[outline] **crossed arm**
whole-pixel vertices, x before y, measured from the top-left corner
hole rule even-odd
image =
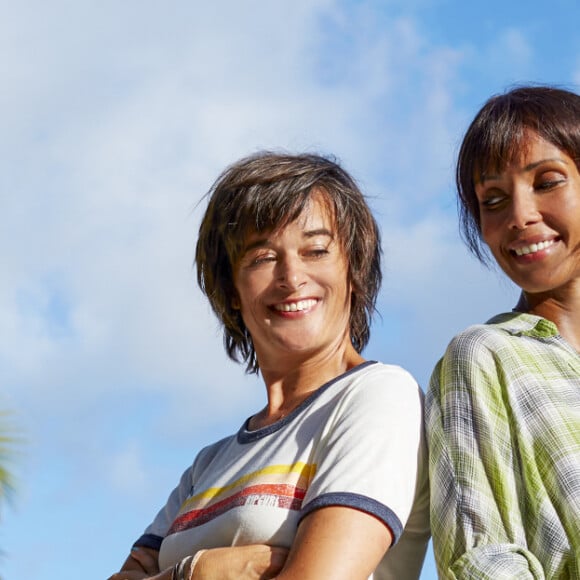
[[[299,525],[294,542],[289,552],[283,548],[258,545],[211,549],[204,552],[196,564],[192,580],[264,580],[275,578],[282,580],[318,580],[323,577],[335,580],[365,580],[371,575],[392,542],[391,533],[384,523],[367,513],[347,507],[331,506],[319,509],[306,516]],[[109,580],[171,580],[171,569],[160,571],[158,565],[158,551],[148,548],[140,548],[128,557],[120,571],[109,578]]]

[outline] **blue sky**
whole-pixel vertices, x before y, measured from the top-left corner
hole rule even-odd
[[[516,82],[542,82],[580,90],[580,8],[576,0],[472,3],[458,0],[352,1],[328,0],[191,2],[23,0],[3,3],[0,31],[0,261],[0,408],[8,410],[24,441],[12,465],[19,481],[12,503],[0,506],[0,575],[7,580],[33,577],[39,580],[101,579],[118,569],[134,539],[140,535],[200,446],[234,431],[264,400],[264,386],[225,358],[219,329],[198,289],[191,264],[200,210],[195,206],[220,171],[237,158],[263,148],[333,153],[358,180],[381,223],[384,240],[385,278],[372,339],[365,356],[408,367],[423,387],[452,334],[513,306],[517,293],[499,274],[484,269],[467,253],[458,236],[453,186],[453,161],[461,135],[478,108],[489,96]],[[436,578],[431,556],[425,566],[423,579]]]

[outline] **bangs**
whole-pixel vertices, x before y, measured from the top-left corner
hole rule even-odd
[[[297,220],[315,197],[319,199],[325,207],[332,221],[336,223],[336,210],[330,196],[322,186],[316,186],[306,190],[296,191],[293,183],[283,184],[272,190],[266,190],[259,188],[247,190],[241,201],[236,204],[232,203],[230,217],[223,232],[224,238],[232,264],[237,262],[243,249],[247,235],[251,233],[262,233],[268,231],[278,232],[283,229],[289,224]],[[232,202],[236,201],[237,196],[232,196]]]
[[[530,128],[524,125],[508,126],[495,130],[487,131],[478,137],[474,135],[474,160],[478,160],[474,164],[472,173],[474,183],[481,182],[485,176],[501,174],[510,164],[516,163],[527,153],[528,145],[528,136]]]

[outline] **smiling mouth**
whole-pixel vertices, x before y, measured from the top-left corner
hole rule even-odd
[[[548,240],[540,242],[536,244],[531,244],[527,246],[523,246],[512,250],[517,256],[522,256],[532,254],[545,249],[549,247],[555,243],[554,239]]]
[[[273,309],[277,311],[284,312],[294,312],[306,310],[313,307],[318,301],[314,299],[307,299],[294,302],[278,304],[273,305]]]

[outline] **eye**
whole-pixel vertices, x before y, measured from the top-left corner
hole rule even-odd
[[[566,176],[558,171],[549,171],[543,173],[539,175],[535,181],[534,186],[535,189],[541,191],[548,191],[566,182]]]
[[[241,258],[240,263],[241,267],[245,268],[249,268],[258,267],[262,265],[267,264],[271,262],[275,262],[277,259],[276,253],[270,250],[262,249],[254,250],[248,252]]]
[[[301,252],[304,257],[315,260],[323,258],[331,253],[335,245],[333,240],[328,238],[328,236],[318,236],[310,240],[310,243],[305,244]]]
[[[253,265],[258,265],[276,261],[276,255],[272,253],[268,252],[269,253],[258,254],[260,255],[255,256],[250,260],[250,264]]]
[[[501,205],[506,199],[506,195],[502,192],[496,189],[490,189],[485,192],[480,201],[480,207],[485,210],[491,210],[495,209]]]
[[[329,254],[329,250],[326,248],[315,248],[308,251],[307,254],[308,255],[314,258],[319,258]]]

